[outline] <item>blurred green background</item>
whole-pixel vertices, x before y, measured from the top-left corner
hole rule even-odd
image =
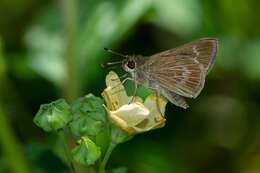
[[[260,2],[256,0],[117,0],[61,0],[57,1],[45,0],[0,0],[0,7],[0,157],[0,172],[7,173],[65,173],[69,170],[57,155],[63,146],[57,142],[55,134],[47,134],[33,124],[32,119],[39,108],[40,104],[47,103],[62,97],[72,100],[91,92],[98,96],[106,86],[104,80],[108,70],[100,67],[100,63],[119,60],[120,58],[107,53],[102,48],[107,47],[126,54],[139,54],[148,55],[177,46],[202,37],[219,37],[219,49],[215,66],[207,78],[204,90],[196,100],[189,99],[190,109],[184,110],[170,104],[167,105],[167,123],[164,128],[142,134],[116,148],[109,163],[110,168],[125,166],[130,173],[260,173],[260,167],[260,17]],[[129,93],[132,89],[132,85],[128,82]],[[121,74],[120,69],[115,70]],[[138,92],[142,94],[144,89]]]

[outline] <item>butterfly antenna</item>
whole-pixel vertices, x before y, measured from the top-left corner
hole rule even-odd
[[[126,55],[119,53],[107,48],[104,48],[104,50],[113,54],[123,57],[128,57]]]
[[[113,66],[116,66],[122,64],[122,61],[118,61],[116,62],[109,62],[101,64],[102,67],[105,68]]]

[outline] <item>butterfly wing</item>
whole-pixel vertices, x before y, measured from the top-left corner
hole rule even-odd
[[[168,90],[176,93],[182,96],[195,98],[200,92],[204,85],[205,75],[202,65],[201,65],[197,62],[191,58],[175,56],[176,57],[167,57],[161,58],[151,64],[149,70],[150,68],[149,74],[150,72],[150,80],[155,81],[159,86]]]
[[[177,55],[182,55],[182,57],[191,57],[199,62],[204,68],[207,73],[209,72],[212,67],[213,63],[214,64],[217,51],[218,47],[218,40],[215,38],[205,38],[198,40],[181,46],[176,48],[161,52],[152,56],[151,58],[161,57],[165,57]]]
[[[177,106],[182,107],[182,108],[187,109],[189,106],[183,97],[177,94],[166,89],[162,89],[161,87],[161,91],[165,98],[166,97],[169,101]]]
[[[150,79],[157,82],[159,86],[170,91],[182,96],[196,98],[204,87],[205,77],[214,62],[217,48],[217,43],[216,39],[202,39],[197,41],[196,41],[177,48],[162,52],[151,56],[146,64],[147,65],[146,69],[149,69],[149,73]]]

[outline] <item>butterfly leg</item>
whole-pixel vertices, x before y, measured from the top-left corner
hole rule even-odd
[[[129,77],[125,78],[120,84],[120,82],[116,85],[111,88],[114,89],[118,87],[122,84],[122,85],[128,80],[134,80],[132,78]]]
[[[128,74],[126,73],[127,74],[122,74],[124,75],[117,77],[119,78],[114,78],[110,80],[112,81],[119,81],[124,78],[127,77]]]
[[[129,104],[133,102],[135,99],[137,92],[138,88],[138,84],[136,80],[136,74],[133,75],[134,87],[134,92],[132,97],[129,103]]]
[[[156,92],[156,104],[158,111],[162,117],[163,116],[164,116],[161,111],[159,102],[160,94],[157,90]]]
[[[113,90],[121,85],[122,85],[128,80],[134,80],[132,78],[129,77],[125,78],[120,84],[120,82],[116,85],[112,87],[112,91]],[[118,90],[113,93],[114,94],[115,94],[123,90],[125,88],[122,88]]]
[[[135,84],[134,88],[134,92],[132,97],[129,103],[129,104],[133,102],[134,102],[135,98],[137,94],[138,87],[138,83],[134,80],[134,86]]]

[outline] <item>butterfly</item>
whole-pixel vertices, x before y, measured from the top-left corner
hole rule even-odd
[[[206,76],[210,71],[215,61],[218,45],[218,40],[215,38],[203,38],[166,51],[160,52],[150,56],[134,55],[124,55],[115,52],[109,49],[105,49],[112,53],[125,57],[123,61],[109,64],[111,65],[120,63],[125,71],[129,73],[131,77],[126,78],[123,82],[130,80],[134,81],[135,87],[134,96],[135,96],[139,84],[155,91],[158,96],[163,96],[172,103],[185,109],[189,107],[184,97],[191,98],[196,98],[201,92],[204,86]]]

